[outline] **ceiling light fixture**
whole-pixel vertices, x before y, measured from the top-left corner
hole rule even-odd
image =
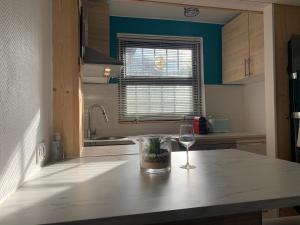
[[[105,77],[109,77],[111,73],[111,68],[106,68],[105,67],[103,76]]]
[[[155,60],[155,69],[159,71],[161,71],[165,68],[166,64],[166,59],[163,57],[156,57]]]
[[[184,16],[187,17],[195,17],[199,15],[199,12],[200,14],[199,8],[193,7],[185,7],[184,10]]]

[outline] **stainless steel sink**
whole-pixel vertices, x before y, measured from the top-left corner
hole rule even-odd
[[[124,139],[127,137],[117,136],[112,136],[110,137],[98,137],[91,139],[94,140],[100,140],[98,141],[102,140],[105,141],[106,140],[110,141],[115,140],[119,140]]]
[[[113,136],[109,137],[97,137],[90,140],[85,140],[84,145],[85,147],[94,146],[104,146],[121,145],[131,145],[135,144],[133,141],[125,137],[119,136]]]

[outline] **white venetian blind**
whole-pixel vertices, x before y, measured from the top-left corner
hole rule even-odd
[[[196,40],[191,38],[183,38],[152,36],[146,36],[124,35],[119,34],[119,56],[124,65],[119,80],[119,118],[120,122],[153,120],[175,120],[186,119],[198,115],[202,113],[201,86],[201,78],[200,74],[201,70],[200,49],[201,45],[200,40]]]

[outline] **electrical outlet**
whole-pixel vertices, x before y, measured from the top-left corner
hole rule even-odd
[[[47,151],[45,142],[42,142],[38,144],[36,148],[36,164],[41,165],[39,166],[44,166],[46,162],[47,155]]]

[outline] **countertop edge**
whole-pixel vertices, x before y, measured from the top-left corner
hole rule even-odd
[[[300,196],[295,197],[291,197],[274,200],[264,200],[233,204],[229,205],[222,205],[202,207],[182,209],[178,209],[167,211],[162,211],[129,215],[122,215],[114,217],[100,218],[84,219],[86,220],[69,221],[47,224],[48,225],[120,225],[120,223],[123,225],[140,225],[147,221],[151,221],[151,224],[158,224],[181,221],[187,221],[191,220],[225,216],[239,214],[243,214],[255,212],[260,212],[260,211],[274,208],[274,204],[280,208],[289,207],[300,203]],[[256,204],[256,206],[252,205]]]

